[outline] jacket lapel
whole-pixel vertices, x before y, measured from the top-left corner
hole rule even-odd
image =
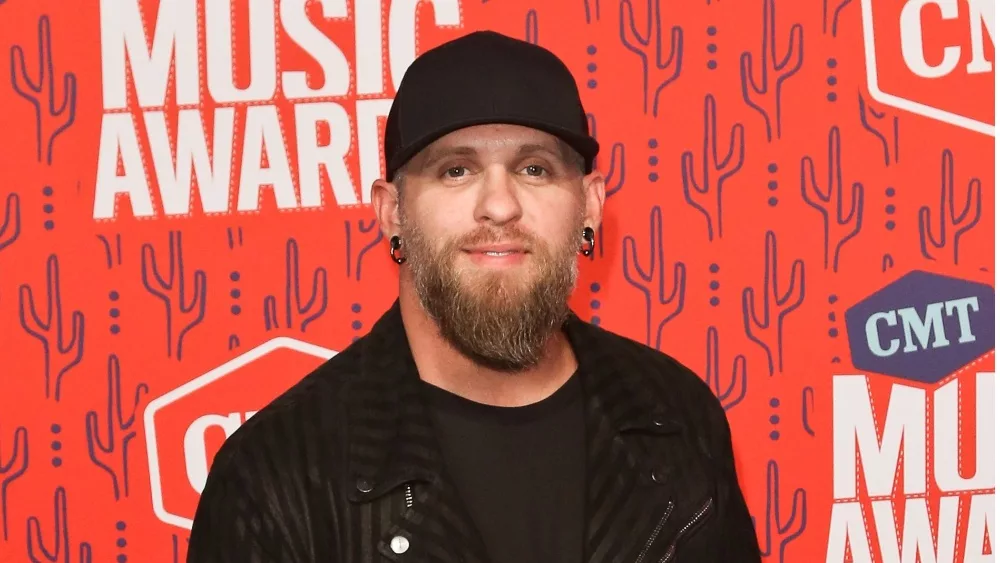
[[[651,463],[629,434],[638,433],[661,437],[676,437],[684,427],[670,413],[659,408],[652,399],[649,388],[641,384],[641,367],[628,365],[634,360],[634,352],[625,348],[620,341],[594,326],[572,316],[566,329],[579,362],[586,397],[587,467],[585,554],[587,563],[640,563],[651,559],[657,562],[663,551],[650,549],[664,542],[664,525],[673,508],[671,492],[665,485],[655,482],[652,475],[664,469]]]
[[[448,478],[439,446],[420,394],[418,372],[407,341],[398,302],[374,326],[365,340],[359,377],[352,379],[349,426],[350,475],[348,498],[355,503],[370,503],[409,484],[413,494],[412,505],[393,515],[376,549],[390,561],[438,563],[453,562],[488,563],[485,547],[454,486]],[[397,554],[402,544],[407,548]]]

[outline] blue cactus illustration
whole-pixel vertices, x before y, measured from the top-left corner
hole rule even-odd
[[[304,290],[300,271],[298,242],[290,237],[286,243],[286,258],[283,326],[305,332],[308,326],[326,311],[328,302],[327,271],[323,266],[313,269],[312,284],[308,299],[303,300]],[[272,330],[281,326],[277,312],[277,298],[273,295],[267,295],[264,300],[265,330]]]
[[[358,220],[354,222],[345,219],[346,263],[346,273],[348,278],[357,281],[362,281],[362,262],[365,255],[377,246],[383,239],[383,234],[378,227],[377,220]],[[366,244],[363,240],[356,242],[352,232],[352,226],[355,222],[358,235],[364,235],[368,239]]]
[[[765,236],[765,250],[763,286],[760,290],[762,296],[761,315],[758,317],[757,301],[754,287],[745,287],[742,294],[744,328],[748,337],[765,351],[767,359],[769,375],[783,371],[783,346],[785,317],[801,305],[805,297],[805,265],[803,260],[797,259],[793,261],[790,277],[786,292],[778,289],[778,260],[776,234],[772,231],[768,230]]]
[[[683,29],[674,25],[670,30],[670,54],[664,54],[665,38],[667,32],[660,0],[646,0],[646,25],[643,33],[638,29],[632,0],[621,0],[619,12],[620,17],[619,26],[620,39],[625,47],[639,56],[642,62],[643,94],[643,114],[651,113],[655,117],[659,115],[660,95],[667,86],[678,79],[682,70],[683,50]]]
[[[180,554],[181,554],[179,546],[180,544],[180,537],[176,534],[171,534],[172,542],[172,563],[183,563],[180,558]],[[184,539],[185,544],[189,544],[190,536],[185,536]]]
[[[528,10],[525,20],[525,25],[526,29],[525,34],[525,40],[530,43],[537,45],[539,39],[538,18],[538,14],[536,9],[533,8]]]
[[[841,249],[848,241],[858,235],[862,227],[864,203],[864,188],[860,182],[854,182],[851,187],[850,210],[846,209],[843,178],[844,174],[841,161],[841,151],[840,132],[838,126],[833,126],[828,134],[827,185],[822,189],[817,182],[814,165],[811,156],[802,157],[800,179],[802,196],[807,204],[820,212],[823,218],[824,248],[824,268],[829,268],[832,258],[832,270],[837,273]]]
[[[801,412],[802,426],[806,433],[815,438],[815,433],[810,422],[810,417],[815,409],[815,390],[810,386],[805,386],[802,391],[802,414]]]
[[[55,139],[75,122],[76,96],[76,77],[74,73],[63,74],[62,99],[58,104],[55,83],[56,76],[52,54],[50,21],[48,15],[41,15],[38,24],[38,47],[37,80],[33,80],[28,66],[23,48],[19,45],[12,46],[10,52],[10,70],[12,86],[16,93],[31,103],[35,107],[36,125],[36,158],[40,162],[52,163]]]
[[[604,175],[605,187],[605,198],[609,199],[620,191],[626,181],[626,148],[624,142],[614,142],[611,147],[608,165]],[[598,228],[596,233],[595,252],[588,257],[592,261],[604,256],[604,230],[603,225]],[[597,132],[597,120],[593,114],[587,113],[588,126],[591,136],[599,139]]]
[[[3,216],[3,220],[0,224],[0,251],[9,246],[19,237],[21,230],[20,201],[18,194],[12,192],[6,198]]]
[[[725,181],[740,170],[743,166],[745,151],[743,126],[737,122],[730,130],[729,147],[725,156],[720,159],[718,140],[716,104],[714,96],[710,94],[705,97],[704,108],[704,132],[701,156],[700,174],[695,172],[694,155],[693,151],[685,151],[681,156],[682,183],[685,200],[705,216],[708,228],[708,241],[714,240],[716,233],[721,239],[723,231],[723,185]]]
[[[122,265],[122,247],[121,234],[119,233],[114,236],[114,252],[112,249],[112,243],[105,236],[100,234],[96,235],[98,239],[102,244],[104,251],[106,268],[111,269],[116,265]]]
[[[954,157],[950,149],[945,149],[942,154],[940,195],[937,207],[938,221],[936,231],[931,218],[931,206],[923,206],[918,210],[919,233],[921,253],[926,259],[937,260],[936,251],[948,251],[949,257],[954,265],[958,265],[960,240],[962,236],[978,224],[982,213],[982,187],[980,179],[975,177],[970,180],[966,189],[965,202],[960,212],[957,209],[954,175]]]
[[[885,166],[889,167],[891,163],[899,161],[899,116],[892,116],[888,120],[889,114],[884,111],[879,111],[867,102],[865,98],[859,90],[858,94],[859,112],[862,127],[877,138],[882,148],[882,155]],[[890,151],[890,137],[892,146]]]
[[[731,373],[726,379],[727,383],[724,385],[719,363],[720,354],[718,328],[709,325],[707,332],[707,342],[706,346],[707,356],[705,378],[706,382],[720,401],[723,407],[727,411],[739,404],[746,397],[748,379],[747,374],[747,363],[744,355],[739,354],[734,357]]]
[[[600,4],[601,0],[583,0],[585,22],[589,24],[595,21],[600,21]],[[591,8],[591,4],[593,4],[593,8]]]
[[[838,25],[841,11],[849,5],[854,0],[837,0],[837,4],[833,11],[832,16],[829,12],[832,5],[831,0],[823,0],[823,34],[831,33],[833,37],[837,36]]]
[[[162,275],[161,268],[157,264],[156,251],[151,243],[143,243],[141,250],[141,276],[142,284],[148,292],[162,301],[166,315],[166,348],[167,356],[182,360],[184,339],[190,331],[204,320],[206,308],[207,284],[207,275],[204,270],[196,269],[190,282],[185,277],[185,267],[181,231],[170,231],[169,236],[166,277]]]
[[[785,82],[800,70],[804,54],[802,25],[797,23],[792,26],[789,33],[788,50],[779,62],[776,49],[775,4],[774,0],[763,0],[763,22],[762,43],[758,64],[761,69],[761,78],[758,84],[753,67],[753,55],[749,52],[743,52],[740,59],[741,84],[744,101],[764,118],[767,142],[771,142],[774,137],[781,138],[781,89]]]
[[[37,516],[30,516],[27,520],[27,545],[28,557],[32,563],[92,563],[92,550],[89,543],[83,542],[79,543],[78,557],[74,560],[71,556],[70,530],[67,515],[67,495],[64,487],[60,486],[55,489],[54,500],[53,549],[47,549],[40,521]],[[39,555],[45,559],[39,559]]]
[[[777,551],[776,563],[786,563],[785,555],[788,545],[803,534],[807,525],[807,497],[806,492],[802,487],[794,489],[789,513],[785,513],[781,503],[779,475],[779,467],[777,461],[769,460],[767,466],[767,486],[766,519],[764,529],[764,540],[761,553],[765,557],[773,557]],[[778,545],[775,551],[775,541]],[[787,515],[786,519],[781,517]]]
[[[35,295],[30,285],[22,284],[19,289],[19,317],[21,326],[26,332],[40,341],[43,345],[45,398],[53,398],[57,402],[61,400],[63,378],[72,368],[81,362],[84,352],[85,321],[83,313],[79,311],[73,311],[69,317],[70,333],[67,339],[60,283],[58,257],[54,253],[46,260],[47,268],[44,319],[36,306]]]
[[[122,389],[120,360],[114,353],[108,357],[107,374],[107,402],[104,414],[105,418],[104,430],[107,438],[102,436],[102,428],[97,411],[88,411],[85,416],[87,445],[90,460],[110,476],[113,494],[116,501],[129,496],[128,450],[129,442],[136,437],[135,416],[142,394],[148,394],[150,388],[144,383],[139,383],[136,387],[127,419],[123,409],[125,400],[122,395]]]
[[[29,452],[28,431],[26,427],[18,426],[14,432],[13,445],[9,453],[9,459],[5,455],[0,441],[0,519],[3,525],[2,529],[4,542],[9,539],[8,498],[8,489],[12,482],[23,476],[29,465]]]
[[[636,238],[631,235],[625,236],[623,242],[623,264],[626,281],[643,293],[646,303],[646,344],[660,349],[663,342],[663,333],[665,326],[683,310],[685,293],[686,273],[686,265],[677,261],[674,266],[672,289],[668,296],[665,251],[663,243],[662,222],[662,209],[655,205],[650,212],[650,228],[648,269],[642,266],[638,255]]]

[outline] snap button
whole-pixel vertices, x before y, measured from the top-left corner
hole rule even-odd
[[[654,482],[660,484],[664,484],[667,482],[670,472],[670,468],[660,467],[656,467],[651,473],[651,477]]]
[[[408,540],[402,536],[394,536],[390,542],[390,547],[394,553],[401,554],[408,550],[409,544]]]
[[[367,479],[359,478],[356,483],[357,490],[363,493],[367,493],[373,490],[373,486]]]

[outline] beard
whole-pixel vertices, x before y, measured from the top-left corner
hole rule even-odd
[[[482,228],[448,241],[437,251],[418,227],[401,217],[401,231],[407,263],[414,278],[415,290],[424,309],[437,324],[442,335],[457,350],[478,364],[498,371],[515,372],[537,365],[552,334],[559,329],[569,314],[568,300],[576,284],[578,273],[576,256],[579,248],[584,217],[581,213],[571,231],[550,246],[519,227]],[[497,270],[458,267],[456,261],[465,245],[519,241],[530,251],[525,264],[516,268]]]

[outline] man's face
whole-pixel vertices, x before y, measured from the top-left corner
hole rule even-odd
[[[437,321],[444,336],[458,349],[484,366],[513,372],[533,365],[539,360],[547,339],[565,318],[578,274],[576,256],[583,242],[582,233],[584,226],[597,227],[594,205],[587,196],[584,177],[567,146],[561,146],[555,137],[529,128],[510,125],[484,125],[463,129],[445,136],[417,155],[408,165],[398,209],[400,235],[416,293],[427,312]]]

